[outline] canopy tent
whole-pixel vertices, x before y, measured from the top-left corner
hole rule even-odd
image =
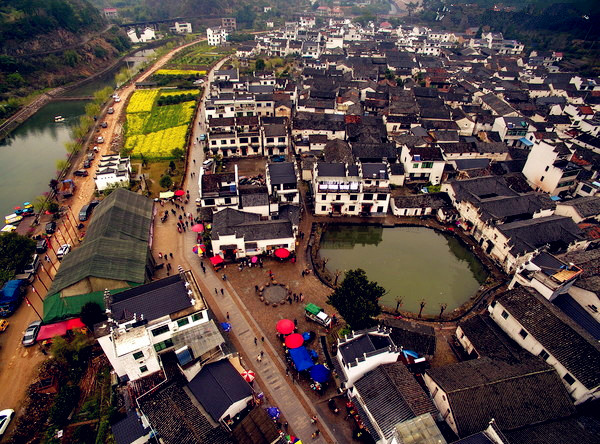
[[[281,259],[285,259],[289,257],[290,255],[290,251],[284,248],[279,248],[274,251],[274,255],[279,258]]]
[[[277,322],[276,327],[277,331],[282,334],[289,334],[293,332],[295,328],[295,326],[294,322],[288,319],[281,319],[281,320]]]
[[[41,326],[40,330],[38,334],[37,339],[39,341],[50,339],[57,336],[62,336],[66,335],[69,330],[85,328],[86,327],[83,323],[80,318],[76,318],[60,322]]]
[[[200,233],[204,232],[204,225],[202,224],[196,224],[192,226],[191,229],[193,232]]]
[[[270,407],[266,409],[267,412],[271,418],[275,419],[279,418],[281,412],[280,412],[279,408],[275,407]]]
[[[209,259],[212,265],[215,266],[216,266],[224,262],[224,259],[220,256],[217,255],[210,258]]]
[[[179,197],[185,195],[185,191],[181,190],[176,190],[174,194]]]
[[[295,366],[298,371],[306,370],[310,368],[314,365],[307,349],[303,346],[297,348],[289,350],[290,356],[293,361]]]
[[[297,348],[303,345],[304,341],[304,340],[303,336],[297,333],[293,333],[295,334],[291,334],[285,338],[285,346],[291,349]]]
[[[220,324],[224,331],[227,332],[231,331],[231,324],[226,322],[223,322]]]
[[[166,191],[168,192],[160,192],[159,197],[159,198],[164,199],[166,199],[174,197],[174,192],[170,191]]]
[[[310,369],[310,375],[313,380],[320,383],[323,383],[327,381],[329,377],[330,373],[329,369],[323,365],[319,364],[314,366]]]

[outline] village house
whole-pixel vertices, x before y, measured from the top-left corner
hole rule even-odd
[[[555,195],[575,189],[577,182],[577,176],[582,168],[571,161],[574,151],[566,146],[563,142],[554,144],[544,141],[536,141],[531,148],[523,169],[523,173],[532,187],[535,189],[544,191],[550,194]]]
[[[404,167],[406,178],[409,181],[415,181],[429,182],[435,186],[441,182],[444,169],[446,163],[441,152],[440,148],[434,147],[410,147],[404,143],[401,149],[401,154],[400,158]]]
[[[600,347],[597,341],[534,289],[518,288],[505,293],[492,302],[488,309],[492,318],[513,340],[530,353],[541,358],[555,369],[576,405],[600,397]]]
[[[268,189],[269,195],[274,197],[278,202],[287,203],[300,204],[300,192],[298,188],[298,183],[299,179],[297,169],[295,162],[283,162],[279,163],[268,163],[266,166],[266,184]]]
[[[103,191],[110,187],[127,187],[130,181],[131,167],[130,157],[123,158],[117,154],[115,155],[105,155],[101,157],[98,166],[94,179],[98,191]]]
[[[600,196],[588,196],[557,202],[555,214],[571,217],[578,224],[583,221],[600,221]]]
[[[206,31],[208,44],[211,46],[222,46],[226,44],[229,34],[226,28],[222,27],[209,27]]]
[[[215,212],[227,207],[237,207],[239,204],[239,198],[238,194],[239,180],[237,165],[234,165],[234,172],[230,172],[210,174],[205,173],[204,168],[200,167],[198,180],[200,200],[200,206],[214,208]]]

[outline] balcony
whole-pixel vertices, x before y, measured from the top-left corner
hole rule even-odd
[[[367,193],[390,193],[390,191],[391,191],[389,186],[385,187],[371,186],[365,186],[367,185],[363,186],[363,192]]]

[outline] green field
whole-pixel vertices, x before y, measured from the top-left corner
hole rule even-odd
[[[157,101],[162,94],[159,90],[144,90],[144,94],[132,97],[127,109],[126,135],[125,150],[134,158],[139,158],[143,155],[147,159],[168,159],[177,157],[172,150],[185,150],[188,125],[194,114],[196,101],[188,101],[172,105],[158,106]],[[175,91],[167,91],[165,95],[172,95]],[[180,95],[187,91],[180,91]]]
[[[209,66],[211,65],[226,55],[230,54],[234,51],[228,47],[228,49],[209,46],[205,43],[201,43],[181,51],[174,59],[169,62],[168,67],[177,67],[193,65],[198,66]]]

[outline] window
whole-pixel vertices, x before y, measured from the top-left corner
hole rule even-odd
[[[350,196],[350,200],[353,201],[357,201],[358,199],[358,195],[353,194],[351,195]]]
[[[238,140],[240,140],[240,144],[241,143],[247,144],[248,143],[248,139],[247,137],[243,137]]]
[[[341,195],[336,195],[335,198],[336,201],[340,201],[341,199]]]
[[[215,205],[215,200],[212,198],[208,199],[205,199],[205,205],[207,206],[211,206]]]
[[[140,372],[143,373],[147,372],[148,370],[147,366],[143,365],[145,366],[141,366],[140,368]]]
[[[189,324],[190,322],[188,318],[186,318],[188,317],[177,320],[177,323],[178,327],[182,327]]]
[[[548,352],[542,349],[540,353],[539,354],[540,357],[546,361],[547,361],[550,356]]]
[[[433,168],[434,163],[432,162],[423,162],[422,164],[422,168]]]
[[[204,319],[203,318],[203,313],[199,312],[201,313],[196,313],[192,315],[192,321],[196,321]]]
[[[371,193],[366,193],[368,194],[364,194],[363,199],[364,200],[373,200],[373,194]]]
[[[321,206],[321,211],[326,211],[327,209],[327,207],[325,206]]]
[[[170,331],[168,324],[163,326],[159,327],[151,331],[153,336],[158,336],[162,334]]]
[[[413,167],[414,169],[418,169],[419,167],[419,163],[413,163]]]
[[[354,205],[350,205],[348,208],[348,211],[351,212],[355,211],[355,207]]]
[[[217,140],[212,140],[211,143],[211,145],[215,146],[217,142],[215,141]]]
[[[386,194],[378,194],[377,196],[377,200],[386,200],[387,196]]]
[[[167,340],[160,342],[154,345],[155,351],[158,352],[164,350],[173,346],[173,342],[171,339],[167,339]]]
[[[266,143],[272,143],[274,142],[274,138],[272,137],[267,137],[266,141],[268,142]]]
[[[527,331],[526,331],[523,329],[521,329],[519,333],[520,337],[521,336],[524,340],[528,335]]]
[[[285,137],[279,137],[278,140],[279,143],[285,143]]]
[[[322,196],[321,194],[321,199],[322,201],[326,200],[326,196],[324,193]]]
[[[227,204],[231,204],[231,198],[227,197],[224,199],[224,203]]]
[[[541,176],[540,181],[541,182],[543,182],[545,177],[546,176]]]
[[[575,383],[575,379],[568,373],[566,374],[565,374],[563,378],[565,382],[569,385],[573,385],[571,384]]]
[[[227,142],[227,140],[226,139],[222,139],[221,141],[221,145],[225,145]]]
[[[144,355],[142,351],[138,351],[140,352],[136,352],[133,354],[133,358],[136,360],[138,360],[144,357]]]
[[[501,314],[502,318],[507,319],[508,319],[509,315],[504,309]]]

